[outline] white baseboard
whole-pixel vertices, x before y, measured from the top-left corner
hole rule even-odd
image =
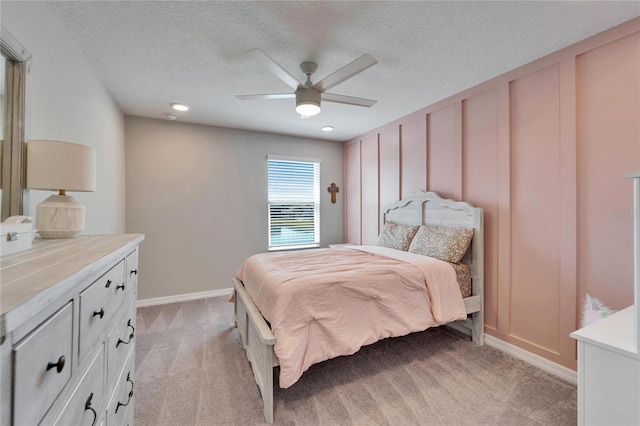
[[[577,384],[577,372],[518,347],[485,333],[484,336],[486,344],[508,354],[531,364],[549,373],[575,384]],[[453,322],[446,325],[471,337],[471,331],[457,322]]]
[[[227,296],[231,294],[233,288],[226,288],[228,289],[223,289],[200,292],[169,296],[138,300],[137,303],[137,307],[143,307],[187,301],[208,298],[212,297]]]
[[[575,384],[577,384],[577,372],[532,353],[485,333],[485,343],[512,356],[527,362],[549,373]]]

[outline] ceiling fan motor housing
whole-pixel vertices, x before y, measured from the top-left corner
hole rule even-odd
[[[300,105],[301,103],[310,104],[314,104],[320,108],[321,92],[314,88],[304,88],[302,87],[297,89],[295,93],[296,97],[296,105]]]

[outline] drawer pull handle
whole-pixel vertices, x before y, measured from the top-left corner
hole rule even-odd
[[[94,311],[93,313],[93,317],[98,316],[102,319],[104,315],[104,308],[100,308],[102,309],[99,311]]]
[[[107,280],[105,287],[105,288],[109,288],[112,282],[111,280]]]
[[[132,328],[132,331],[130,335],[129,336],[129,340],[127,341],[126,342],[119,338],[117,343],[116,346],[117,349],[120,344],[129,344],[132,340],[134,337],[135,327],[131,325],[131,319],[129,319],[127,324],[127,328],[128,327]]]
[[[47,366],[47,371],[55,367],[57,372],[57,373],[61,373],[65,365],[65,358],[64,356],[60,356],[60,357],[56,363],[49,362]]]
[[[92,399],[94,394],[92,392],[85,403],[85,411],[90,410],[93,412],[94,416],[93,423],[92,421],[92,426],[95,426],[97,419],[97,414],[96,412],[91,406]]]
[[[125,287],[124,282],[123,284],[116,286],[116,293],[118,289],[122,289],[124,292]]]
[[[121,403],[123,402],[118,401],[115,411],[116,414],[120,406],[128,406],[134,394],[134,383],[130,378],[130,372],[129,372],[126,380],[131,383],[131,389],[128,395],[128,399],[126,403]]]
[[[136,268],[135,270],[131,270],[130,273],[130,275],[137,275],[138,272]]]

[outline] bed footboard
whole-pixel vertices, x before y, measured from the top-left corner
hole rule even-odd
[[[239,331],[246,354],[252,368],[255,380],[260,390],[263,400],[265,420],[269,423],[273,423],[273,367],[278,363],[273,348],[275,338],[271,330],[249,296],[241,282],[234,277],[233,281],[235,296],[234,305],[236,325]]]

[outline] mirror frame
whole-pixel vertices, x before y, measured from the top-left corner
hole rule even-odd
[[[2,221],[8,216],[19,215],[28,210],[28,193],[25,189],[26,185],[26,146],[25,142],[28,138],[29,119],[28,94],[32,56],[26,48],[25,49],[2,25],[0,35],[0,50],[4,56],[13,62],[12,71],[12,87],[5,87],[5,95],[10,98],[11,106],[11,132],[10,145],[5,152],[9,154],[10,160],[5,160],[3,154],[3,163],[10,166],[9,171],[2,170],[3,175],[2,188],[2,209],[0,213]],[[3,181],[8,178],[8,182]]]

